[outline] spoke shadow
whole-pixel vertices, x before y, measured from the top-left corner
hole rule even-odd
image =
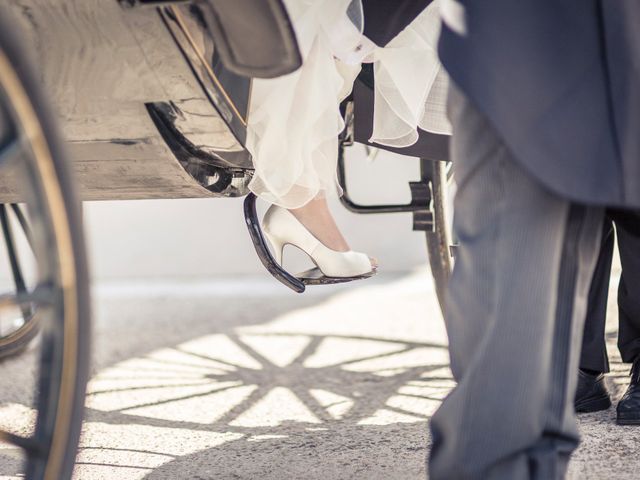
[[[147,464],[146,474],[132,473],[137,478],[324,478],[364,478],[423,478],[427,439],[427,420],[453,385],[448,366],[448,355],[444,342],[429,342],[429,324],[439,322],[437,310],[431,319],[425,307],[424,327],[406,332],[383,312],[362,328],[345,329],[343,323],[350,320],[351,308],[343,308],[338,319],[332,315],[336,303],[349,301],[349,293],[315,299],[297,311],[299,319],[292,319],[292,310],[286,309],[260,322],[252,321],[188,337],[180,335],[177,342],[157,344],[145,354],[110,364],[96,376],[88,397],[86,446],[104,452],[105,458],[82,459],[79,473],[92,466],[102,470],[110,464],[115,471],[136,465],[122,461],[119,449],[139,451],[139,465],[145,465],[144,456],[168,455],[159,465]],[[139,441],[144,429],[181,440],[181,447]],[[100,439],[115,431],[121,432],[118,446]],[[307,314],[325,319],[322,326],[307,319]]]
[[[199,433],[233,435],[220,445],[196,449],[186,454],[168,453],[166,447],[151,449],[128,447],[88,447],[103,450],[106,457],[115,456],[116,460],[89,461],[81,456],[78,469],[112,468],[118,471],[128,468],[136,478],[157,479],[184,478],[185,472],[216,472],[210,476],[188,476],[192,478],[332,478],[423,478],[428,439],[426,422],[453,384],[446,362],[440,360],[445,346],[428,342],[392,340],[356,335],[311,335],[290,331],[277,333],[251,334],[252,342],[244,341],[242,334],[218,334],[211,339],[211,354],[202,353],[207,344],[195,339],[200,350],[193,352],[193,341],[164,350],[165,359],[155,351],[140,358],[147,364],[155,362],[165,366],[168,375],[174,375],[174,365],[170,359],[175,354],[175,363],[188,372],[200,374],[198,381],[211,388],[203,392],[183,393],[192,385],[185,383],[162,386],[163,380],[160,376],[153,385],[135,386],[135,380],[149,381],[149,377],[128,375],[116,365],[109,369],[108,381],[134,382],[127,388],[90,390],[87,417],[89,423],[120,426],[126,434],[143,426],[166,432],[182,431],[186,440]],[[214,404],[222,407],[223,413],[210,422],[203,421],[195,412],[193,418],[175,419],[170,408],[184,409],[182,402],[201,399],[206,402],[221,392],[241,389],[250,386],[254,389],[231,405]],[[286,364],[273,360],[255,339],[304,339],[304,343]],[[123,396],[132,395],[134,401],[112,410],[91,407],[93,398],[114,393]],[[363,352],[340,352],[344,358],[338,360],[330,355],[319,359],[327,344],[336,340],[356,347],[360,341],[368,346]],[[156,468],[122,462],[119,450],[136,452],[139,457],[165,455],[164,460]],[[220,337],[237,348],[238,359],[230,359],[212,347],[220,343]],[[151,401],[138,397],[140,391],[159,389],[173,391],[169,397]],[[233,369],[210,373],[203,367],[209,363],[213,366],[223,364]],[[274,404],[274,392],[290,392]],[[124,362],[126,369],[136,370],[136,364],[130,359]],[[228,387],[215,389],[215,385],[231,383]],[[381,350],[377,354],[370,352],[373,345]],[[247,358],[257,364],[247,367]],[[194,364],[182,359],[192,357]]]

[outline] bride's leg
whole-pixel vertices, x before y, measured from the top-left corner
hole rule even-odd
[[[330,249],[342,252],[350,251],[350,248],[340,231],[330,211],[325,197],[322,195],[315,198],[302,207],[289,211],[321,242]]]

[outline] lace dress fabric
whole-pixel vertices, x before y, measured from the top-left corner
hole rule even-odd
[[[406,28],[384,47],[378,47],[363,35],[363,17],[361,0],[284,0],[292,21],[303,59],[303,65],[293,73],[273,79],[255,79],[253,83],[247,131],[247,147],[253,158],[255,170],[250,189],[266,201],[289,209],[301,207],[317,196],[338,187],[336,175],[338,136],[345,126],[339,109],[340,102],[349,94],[363,62],[373,62],[375,79],[375,99],[372,142],[397,147],[410,146],[418,140],[417,127],[435,133],[450,134],[450,126],[445,113],[445,105],[448,80],[437,58],[436,46],[440,28],[439,5],[441,0],[435,0]]]

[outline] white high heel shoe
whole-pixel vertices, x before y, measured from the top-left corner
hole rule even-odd
[[[262,222],[262,229],[265,236],[271,244],[275,252],[275,259],[278,264],[282,265],[283,250],[285,245],[294,245],[303,251],[310,257],[325,276],[334,278],[357,277],[372,273],[373,269],[370,258],[366,254],[352,251],[341,252],[330,249],[323,244],[300,223],[290,211],[272,204],[267,211]]]

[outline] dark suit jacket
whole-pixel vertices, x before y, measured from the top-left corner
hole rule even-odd
[[[444,11],[445,24],[439,47],[441,59],[453,80],[489,119],[522,165],[549,188],[566,197],[585,203],[640,207],[640,0],[458,0],[457,8]]]

